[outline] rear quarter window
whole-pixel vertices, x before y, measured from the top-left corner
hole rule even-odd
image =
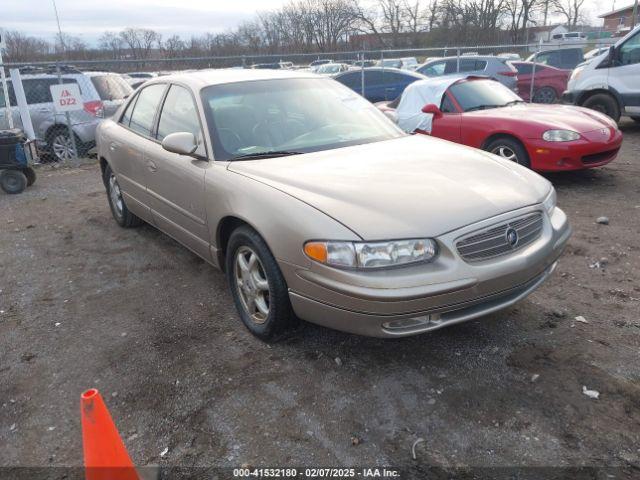
[[[96,89],[101,100],[106,101],[121,100],[129,96],[134,91],[131,87],[124,79],[117,75],[97,75],[90,77],[92,83]]]

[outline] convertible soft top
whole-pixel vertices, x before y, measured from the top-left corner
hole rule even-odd
[[[397,120],[398,126],[408,133],[411,133],[418,129],[430,133],[432,128],[432,114],[426,114],[422,112],[422,108],[428,104],[434,104],[439,107],[442,101],[443,95],[450,86],[460,80],[470,77],[469,75],[452,75],[452,76],[428,78],[414,82],[407,86],[403,93],[399,104],[396,110]]]

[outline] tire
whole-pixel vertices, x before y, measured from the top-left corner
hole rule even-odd
[[[35,182],[37,177],[34,169],[30,167],[26,167],[23,171],[27,179],[27,187],[32,186]]]
[[[494,139],[485,146],[484,149],[489,152],[508,160],[512,161],[530,169],[530,158],[524,146],[516,139],[512,137],[503,136]]]
[[[537,103],[546,104],[552,104],[556,102],[558,97],[557,93],[553,88],[549,87],[543,87],[538,90],[534,92],[533,102]]]
[[[70,137],[68,128],[66,126],[58,125],[51,129],[47,136],[47,148],[53,162],[65,162],[71,160],[73,157],[73,144]],[[75,143],[78,157],[85,156],[88,150],[84,144],[74,132]]]
[[[140,226],[145,222],[129,211],[122,197],[121,191],[115,175],[107,164],[104,174],[105,185],[109,204],[112,214],[116,222],[119,225],[124,228],[132,228]]]
[[[615,98],[608,94],[604,93],[596,94],[589,97],[582,103],[582,106],[591,109],[598,111],[607,115],[617,122],[619,121],[621,115],[619,106]]]
[[[638,116],[632,116],[631,118],[634,122],[639,123],[640,123],[640,117]]]
[[[28,181],[26,176],[19,170],[8,169],[0,171],[0,188],[8,194],[18,194],[24,191],[27,186]]]
[[[227,277],[236,308],[247,329],[255,336],[266,342],[277,340],[282,334],[295,325],[297,320],[293,312],[289,298],[287,285],[276,261],[262,237],[254,230],[247,226],[242,226],[233,231],[229,239],[225,260]]]

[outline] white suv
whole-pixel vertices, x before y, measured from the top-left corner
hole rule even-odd
[[[568,83],[567,90],[562,98],[567,102],[600,111],[618,121],[621,115],[628,115],[637,122],[640,122],[640,26],[633,30],[604,53],[578,66],[573,72]]]

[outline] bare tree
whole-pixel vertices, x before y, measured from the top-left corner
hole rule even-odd
[[[19,63],[39,60],[44,59],[52,50],[51,46],[48,42],[29,36],[23,34],[17,31],[5,31],[6,53],[6,61]]]
[[[121,37],[116,33],[107,31],[99,38],[98,43],[99,48],[106,51],[110,52],[113,59],[118,59],[121,57],[124,43]]]
[[[142,28],[136,28],[128,27],[119,33],[120,37],[130,50],[131,56],[135,59],[145,59],[149,58],[152,49],[154,45],[161,40],[161,36],[153,30]]]
[[[552,6],[554,9],[554,13],[560,14],[566,18],[567,27],[574,28],[579,22],[583,20],[584,15],[582,10],[585,0],[552,0]]]

